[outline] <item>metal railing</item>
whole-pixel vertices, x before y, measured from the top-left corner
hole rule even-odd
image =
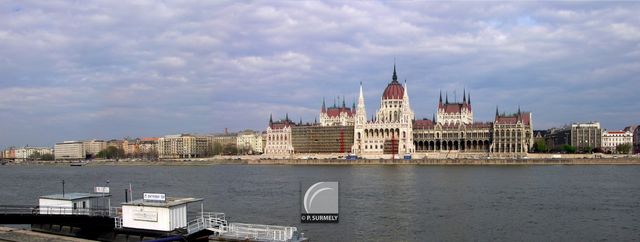
[[[96,216],[109,217],[112,213],[115,214],[115,208],[111,209],[95,208],[80,208],[56,207],[48,207],[32,206],[10,205],[0,205],[0,214],[21,214],[44,215],[77,215]]]
[[[251,224],[239,223],[231,223],[228,227],[228,231],[225,235],[225,237],[231,237],[239,239],[245,239],[273,241],[290,241],[294,239],[294,235],[297,231],[296,227],[281,226],[271,225]]]
[[[220,233],[226,231],[227,222],[224,213],[209,212],[205,212],[199,214],[196,218],[188,222],[187,226],[186,226],[188,234],[192,234],[200,231],[208,229]]]
[[[121,229],[123,226],[123,222],[122,217],[114,217],[114,227],[118,229]]]

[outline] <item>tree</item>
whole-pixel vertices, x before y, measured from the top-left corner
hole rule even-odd
[[[120,149],[114,146],[110,146],[105,149],[99,152],[96,156],[100,158],[111,159],[118,159],[124,157],[124,150],[122,149]]]
[[[228,144],[224,146],[223,153],[226,155],[236,155],[238,152],[238,150],[235,144]]]
[[[213,145],[213,149],[211,150],[213,150],[212,154],[215,155],[219,155],[223,152],[223,148],[222,144],[218,142],[214,142]]]
[[[570,145],[566,145],[566,144],[562,146],[562,149],[567,153],[575,153],[576,151],[576,147]]]
[[[32,160],[37,160],[41,159],[41,156],[39,152],[36,151],[32,153],[28,158]]]
[[[545,141],[543,140],[537,140],[534,145],[534,148],[536,152],[546,152],[548,151],[546,145]]]
[[[616,145],[616,150],[618,153],[627,154],[628,154],[631,149],[631,144],[627,143],[623,144],[621,144],[617,146]]]
[[[53,154],[42,154],[40,157],[40,159],[46,161],[50,161],[54,160],[54,158]]]

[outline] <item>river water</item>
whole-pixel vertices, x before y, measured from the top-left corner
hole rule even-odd
[[[36,204],[39,195],[61,193],[64,178],[66,192],[89,192],[96,186],[105,186],[107,179],[113,195],[112,205],[124,200],[124,189],[132,184],[135,198],[140,198],[143,192],[158,192],[173,196],[201,197],[205,199],[205,211],[226,212],[229,222],[242,222],[296,226],[314,241],[462,241],[474,240],[487,241],[586,241],[604,240],[621,241],[638,240],[640,236],[640,166],[614,166],[604,165],[582,166],[311,166],[210,165],[206,166],[90,166],[78,167],[56,166],[0,166],[0,204]],[[340,222],[336,224],[300,224],[300,185],[318,181],[338,181],[340,185]]]

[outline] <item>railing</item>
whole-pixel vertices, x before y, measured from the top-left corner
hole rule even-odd
[[[279,226],[271,225],[252,224],[236,223],[231,223],[228,228],[228,232],[224,235],[227,237],[233,237],[239,239],[268,240],[266,241],[289,241],[294,239],[294,235],[297,231],[296,227]]]
[[[115,208],[110,210],[109,209],[95,208],[76,208],[76,209],[65,207],[48,207],[32,206],[10,205],[2,205],[0,208],[0,214],[22,214],[45,215],[76,215],[97,216],[101,216],[106,217],[111,216],[112,212],[114,215],[116,212]]]
[[[206,213],[201,213],[192,221],[188,222],[187,226],[187,230],[188,234],[192,234],[199,231],[207,229],[211,229],[218,233],[226,231],[227,222],[224,213],[204,212]]]
[[[122,217],[114,217],[114,227],[118,229],[121,229],[123,227],[122,222],[123,224]]]

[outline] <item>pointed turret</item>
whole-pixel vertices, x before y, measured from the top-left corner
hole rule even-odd
[[[342,102],[342,108],[346,108],[345,99],[344,95],[343,97]]]
[[[442,92],[440,89],[440,92],[438,106],[439,109],[442,108],[442,100],[443,102],[442,97]]]
[[[323,96],[323,99],[321,111],[324,113],[326,112],[326,108],[325,99]]]
[[[288,113],[286,113],[285,120],[285,121],[289,121]]]
[[[272,114],[270,114],[270,118],[269,123],[270,127],[273,123]]]
[[[463,89],[463,103],[467,103],[466,93],[466,89]]]
[[[394,69],[393,73],[392,80],[397,82],[397,81],[396,66],[394,61]]]
[[[445,96],[446,99],[445,102],[447,105],[449,103],[448,98],[448,91]]]
[[[432,121],[435,125],[436,119],[435,112],[434,114],[433,112]]]
[[[352,104],[352,110],[351,108],[352,112],[354,112],[356,111],[356,105],[355,98]]]
[[[355,120],[356,123],[360,124],[364,124],[367,122],[366,117],[366,112],[364,98],[362,82],[360,82],[359,96],[358,97],[357,110],[355,104],[354,105],[354,109],[351,111],[355,111],[356,115]]]
[[[299,125],[302,125],[302,118],[300,116]]]
[[[496,106],[496,110],[495,115],[497,118],[499,115],[498,106]]]
[[[467,101],[470,106],[471,102],[470,97],[470,93],[466,94],[468,95],[467,100]]]

